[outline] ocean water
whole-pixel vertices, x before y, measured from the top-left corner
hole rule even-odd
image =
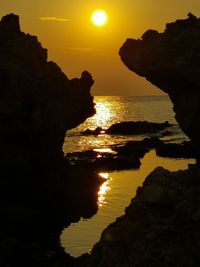
[[[124,214],[124,210],[129,204],[131,200],[135,195],[138,186],[141,186],[146,176],[158,166],[174,171],[181,169],[186,169],[189,163],[196,163],[193,160],[159,158],[153,150],[142,159],[141,169],[137,170],[114,172],[100,173],[101,176],[105,178],[105,182],[101,187],[99,191],[99,197],[98,204],[99,208],[97,214],[88,220],[83,220],[74,224],[64,230],[61,236],[61,243],[68,253],[76,257],[85,253],[89,253],[94,244],[100,239],[101,233],[104,229],[118,217]],[[129,140],[138,140],[147,136],[127,136],[111,135],[102,134],[98,136],[84,136],[80,133],[88,128],[93,130],[97,127],[107,128],[114,123],[124,121],[139,121],[161,122],[168,121],[174,125],[170,130],[174,133],[172,135],[165,137],[165,140],[172,142],[181,142],[187,139],[178,126],[175,120],[172,105],[168,97],[164,96],[142,96],[132,97],[110,96],[101,96],[95,97],[96,108],[97,114],[75,129],[68,131],[63,149],[65,153],[69,152],[82,151],[89,149],[108,149],[110,144],[120,144]]]
[[[175,116],[172,105],[167,95],[161,96],[131,96],[127,97],[119,96],[98,96],[94,97],[94,101],[96,104],[96,114],[92,117],[88,119],[82,124],[78,127],[69,131],[66,136],[65,142],[63,147],[64,153],[78,151],[82,151],[88,149],[103,148],[108,145],[121,143],[128,140],[140,139],[145,136],[121,136],[119,135],[115,136],[105,135],[103,134],[98,136],[98,138],[91,136],[83,136],[79,133],[87,129],[93,130],[98,127],[104,128],[105,129],[115,123],[125,121],[139,121],[162,122],[168,121],[174,125],[172,129],[173,133],[173,138],[175,138],[177,142],[183,141],[186,138],[178,126],[174,116]]]

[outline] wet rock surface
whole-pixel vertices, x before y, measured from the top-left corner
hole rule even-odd
[[[181,128],[196,145],[200,145],[199,137],[200,135],[200,111],[199,107],[200,101],[200,67],[200,52],[199,48],[200,32],[200,19],[189,13],[187,19],[180,19],[172,23],[168,23],[164,32],[160,33],[154,30],[149,30],[144,33],[140,39],[128,39],[123,45],[120,50],[120,55],[123,62],[130,70],[143,77],[168,94],[174,106],[174,110],[176,114],[176,118]]]

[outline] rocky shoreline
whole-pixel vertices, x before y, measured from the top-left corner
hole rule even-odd
[[[67,153],[65,157],[66,161],[70,164],[77,168],[85,167],[96,172],[97,171],[117,171],[124,170],[139,169],[141,164],[141,160],[150,150],[155,149],[158,156],[178,159],[179,158],[189,159],[193,158],[195,159],[199,157],[200,151],[190,142],[184,142],[179,144],[173,143],[165,142],[161,140],[157,137],[152,137],[146,138],[140,141],[129,141],[124,144],[114,145],[107,146],[107,150],[109,148],[110,152],[101,152],[93,150],[89,150],[80,152]]]
[[[2,18],[0,22],[0,82],[1,86],[0,99],[0,166],[1,170],[0,183],[0,210],[1,214],[0,229],[0,266],[5,267],[19,266],[26,267],[56,267],[61,266],[78,267],[173,267],[195,267],[200,265],[199,249],[200,245],[200,171],[198,165],[190,166],[186,171],[170,172],[162,168],[156,168],[146,179],[142,187],[137,189],[137,194],[125,211],[125,215],[119,218],[104,230],[100,240],[93,248],[90,255],[83,255],[78,258],[74,258],[64,252],[59,240],[62,229],[82,217],[89,218],[97,212],[97,193],[102,181],[96,172],[100,170],[112,170],[134,168],[139,168],[141,159],[150,149],[156,149],[158,155],[172,157],[199,158],[199,93],[198,56],[199,50],[193,47],[199,36],[199,19],[190,14],[188,19],[175,22],[167,25],[166,32],[162,35],[152,30],[143,35],[142,40],[128,40],[120,51],[120,55],[129,68],[144,76],[169,94],[174,104],[177,119],[185,132],[191,138],[191,142],[180,144],[167,144],[157,138],[147,138],[141,141],[131,141],[124,145],[112,147],[114,154],[98,154],[92,151],[70,154],[65,158],[62,148],[66,131],[76,126],[95,113],[94,105],[90,90],[94,82],[90,74],[85,70],[79,78],[69,80],[56,64],[47,60],[47,50],[42,47],[36,37],[21,32],[18,16],[11,14]],[[186,64],[176,72],[177,57],[173,57],[166,71],[166,58],[170,54],[166,51],[171,41],[174,53],[180,55],[177,51],[196,51],[194,65]],[[144,50],[150,53],[155,47],[159,47],[158,52],[153,53],[151,58],[143,59]],[[123,125],[118,132],[130,130],[130,125]],[[159,65],[153,64],[154,56],[161,59]],[[190,34],[193,41],[182,47]],[[157,124],[159,131],[169,126],[166,122],[161,128]],[[186,55],[190,60],[194,57],[194,53]],[[109,134],[117,134],[115,126],[112,130]],[[182,39],[178,43],[177,38],[179,31]],[[134,126],[131,130],[131,134],[136,133],[134,122]],[[163,57],[163,43],[167,55]],[[98,135],[100,129],[96,129],[94,134]]]
[[[136,267],[140,266],[144,267],[149,266],[153,267],[164,266],[199,266],[200,260],[200,256],[198,252],[200,247],[199,239],[200,201],[200,189],[199,185],[200,181],[200,170],[195,166],[190,166],[188,170],[175,172],[170,172],[160,167],[156,168],[146,179],[142,187],[138,188],[136,197],[132,199],[131,203],[125,210],[125,214],[110,225],[103,231],[100,241],[95,245],[88,260],[88,266],[103,267],[128,267],[132,266]]]
[[[130,70],[145,78],[168,95],[173,104],[176,119],[184,133],[191,139],[196,146],[199,146],[200,121],[200,108],[199,110],[200,96],[199,90],[200,84],[200,75],[199,60],[200,52],[198,48],[199,44],[200,33],[199,29],[200,25],[200,19],[189,12],[187,19],[179,19],[174,22],[167,23],[164,32],[161,33],[153,29],[148,30],[142,35],[140,39],[127,39],[120,49],[119,53],[122,61]]]
[[[59,237],[64,227],[68,226],[72,221],[77,221],[82,217],[88,218],[97,212],[97,192],[102,182],[98,175],[86,168],[76,169],[65,162],[62,147],[67,130],[77,126],[87,118],[94,115],[95,111],[93,100],[90,91],[94,82],[91,76],[87,71],[83,71],[81,78],[68,79],[58,66],[53,62],[47,60],[47,50],[43,48],[35,36],[23,33],[20,29],[18,16],[11,14],[2,18],[0,22],[0,116],[0,166],[1,170],[0,179],[0,211],[1,215],[0,228],[0,266],[53,266],[54,259],[64,252],[60,245]]]

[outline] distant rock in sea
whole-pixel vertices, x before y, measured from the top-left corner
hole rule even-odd
[[[136,135],[145,134],[156,133],[161,131],[171,126],[173,126],[168,122],[158,123],[143,121],[123,121],[125,122],[116,123],[110,126],[105,132],[108,134],[112,134],[131,135]]]
[[[133,135],[148,134],[157,133],[162,131],[172,126],[168,121],[160,123],[151,122],[145,121],[125,121],[121,122],[112,124],[109,128],[105,129],[98,127],[95,130],[87,129],[79,134],[84,135],[92,135],[97,136],[100,134],[104,134],[123,135]],[[171,133],[172,132],[168,132],[165,134],[163,131],[162,135],[164,136]]]
[[[200,146],[200,107],[200,48],[200,19],[189,13],[187,19],[178,20],[172,23],[168,23],[164,32],[160,33],[154,30],[149,30],[144,33],[140,39],[128,39],[121,48],[119,53],[124,64],[132,71],[145,78],[153,84],[168,94],[174,106],[174,110],[176,114],[176,118],[181,128],[196,145]]]

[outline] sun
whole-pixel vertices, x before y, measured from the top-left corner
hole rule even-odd
[[[92,23],[96,26],[98,27],[102,27],[106,25],[108,18],[108,17],[107,13],[103,10],[95,10],[92,14],[91,19]]]

